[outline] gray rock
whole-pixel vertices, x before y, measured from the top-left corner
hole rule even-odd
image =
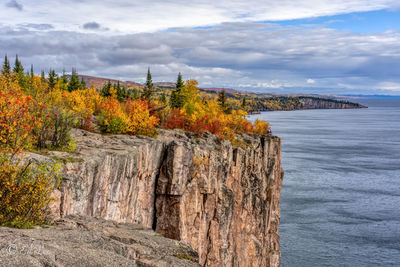
[[[4,228],[0,228],[0,266],[121,266],[163,266],[167,267],[174,266],[199,266],[197,253],[184,243],[163,237],[151,230],[139,225],[109,221],[99,218],[76,216],[68,216],[64,219],[59,219],[54,226],[41,227],[24,230]]]

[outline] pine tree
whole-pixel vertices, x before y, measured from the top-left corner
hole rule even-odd
[[[218,93],[218,102],[221,108],[225,111],[226,109],[226,98],[225,89],[222,90],[222,91]]]
[[[6,54],[5,56],[4,63],[3,65],[2,72],[1,72],[4,76],[9,77],[11,73],[11,69],[9,60],[8,59]]]
[[[68,91],[70,92],[81,89],[81,84],[79,80],[78,73],[77,75],[76,69],[73,68],[69,84],[68,85]]]
[[[16,56],[15,63],[13,71],[15,72],[13,73],[22,74],[23,74],[24,70],[23,66],[22,65],[21,61],[19,61],[18,56],[17,54]]]
[[[182,89],[184,86],[184,84],[181,73],[179,73],[178,76],[176,84],[176,87],[173,91],[172,89],[170,100],[170,107],[173,108],[182,108],[184,105],[184,98],[182,94]]]
[[[50,69],[48,77],[48,81],[49,87],[50,89],[54,89],[56,85],[57,81],[57,75],[54,70]]]
[[[146,82],[145,88],[143,90],[142,94],[142,98],[148,100],[146,101],[150,101],[152,96],[154,92],[154,91],[151,73],[150,72],[150,68],[148,68],[148,70]]]

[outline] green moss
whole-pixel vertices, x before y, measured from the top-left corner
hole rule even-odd
[[[70,157],[63,157],[55,156],[51,156],[51,158],[58,162],[61,162],[65,164],[65,163],[69,163],[84,162],[84,160],[80,158]]]
[[[193,262],[197,262],[197,260],[191,256],[187,254],[177,253],[178,254],[174,254],[173,256],[180,259],[184,260],[188,260]]]

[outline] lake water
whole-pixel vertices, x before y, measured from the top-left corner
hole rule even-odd
[[[400,97],[386,99],[356,99],[360,103],[368,105],[369,109],[339,110],[313,110],[278,112],[269,112],[251,116],[266,120],[271,123],[273,134],[282,137],[282,152],[283,168],[285,172],[281,198],[281,222],[280,227],[282,262],[282,267],[297,266],[400,266]]]

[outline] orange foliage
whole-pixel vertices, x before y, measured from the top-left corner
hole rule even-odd
[[[33,101],[32,97],[26,95],[14,84],[5,85],[4,83],[9,83],[10,81],[1,80],[0,89],[0,145],[10,148],[13,153],[18,153],[21,148],[28,146],[32,140],[32,136],[30,134],[35,124],[40,122],[37,121],[32,113]]]
[[[153,136],[155,133],[155,128],[158,124],[159,120],[156,116],[150,115],[150,111],[149,106],[147,101],[138,99],[134,101],[129,98],[125,104],[125,111],[128,117],[128,121],[127,126],[124,133],[135,135],[144,135]]]

